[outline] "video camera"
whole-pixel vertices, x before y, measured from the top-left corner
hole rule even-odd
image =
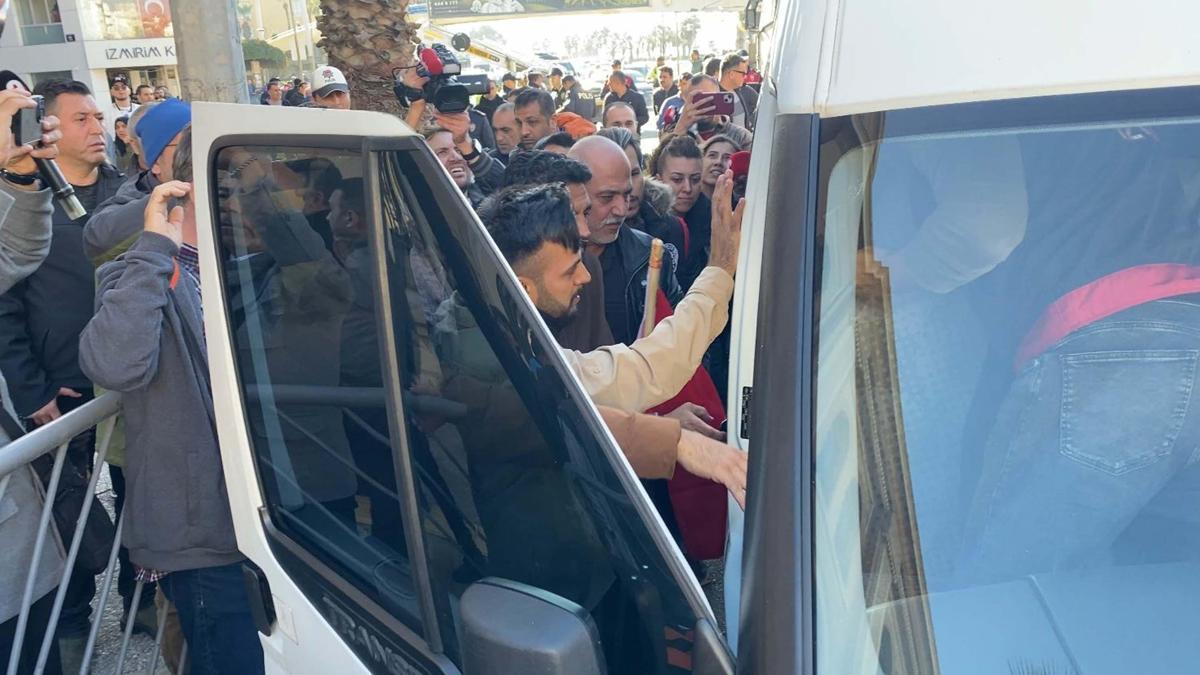
[[[486,77],[465,76],[460,80],[462,65],[452,51],[445,44],[435,43],[428,47],[420,47],[417,51],[418,60],[416,66],[418,75],[429,79],[418,95],[416,91],[404,86],[397,77],[396,95],[403,102],[409,103],[416,98],[422,98],[432,104],[438,112],[450,114],[466,111],[470,104],[469,97],[476,94],[485,94],[487,90]],[[455,36],[455,48],[460,46],[459,36]],[[469,44],[469,39],[464,35],[465,40],[464,50]]]

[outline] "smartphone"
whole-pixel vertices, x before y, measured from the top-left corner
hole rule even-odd
[[[734,114],[734,93],[730,92],[697,92],[693,98],[693,105],[702,106],[707,101],[712,102],[713,106],[712,114],[730,116]]]
[[[35,95],[31,97],[37,105],[33,108],[21,108],[12,120],[12,130],[17,145],[38,144],[43,134],[42,127],[42,119],[45,113],[45,102],[42,96]]]

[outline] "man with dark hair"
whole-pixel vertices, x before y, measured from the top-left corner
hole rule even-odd
[[[58,164],[89,215],[73,221],[56,201],[52,218],[53,233],[50,252],[39,268],[0,297],[0,369],[7,381],[15,410],[33,426],[43,426],[94,398],[92,385],[79,366],[79,335],[93,314],[94,269],[85,255],[82,240],[84,226],[96,206],[116,193],[124,178],[107,163],[104,115],[87,86],[79,81],[59,80],[43,83],[35,92],[45,97],[46,112],[61,119]],[[86,638],[94,588],[94,570],[74,569],[59,625],[64,662],[78,664]],[[89,430],[71,440],[60,491],[85,490],[92,467],[95,433]],[[65,540],[73,533],[62,532]]]
[[[640,126],[637,119],[636,112],[632,106],[622,101],[617,101],[607,105],[602,116],[602,128],[623,128],[640,138]]]
[[[555,108],[560,108],[565,101],[566,92],[563,85],[564,71],[558,66],[551,68],[548,79],[549,89],[555,96]]]
[[[719,77],[722,61],[720,57],[711,57],[706,63],[704,70],[704,74],[710,77],[716,78]]]
[[[550,135],[540,140],[535,146],[535,150],[544,150],[551,153],[565,155],[574,144],[575,140],[569,132],[561,131]]]
[[[745,78],[748,72],[748,60],[739,53],[730,53],[722,62],[720,74],[720,85],[722,90],[734,93],[734,112],[731,118],[732,123],[752,131],[754,127],[755,109],[757,101],[757,95],[753,94],[754,98],[752,102],[745,92]]]
[[[576,114],[589,121],[595,121],[596,111],[596,104],[594,99],[585,95],[580,84],[575,76],[569,74],[563,78],[562,102],[557,105],[559,112],[567,112]]]
[[[588,219],[592,205],[585,185],[593,177],[586,165],[565,156],[542,151],[518,151],[511,156],[506,176],[506,188],[561,183],[565,185],[571,198],[577,228],[581,239],[588,236]],[[601,263],[592,252],[584,252],[583,263],[593,281],[586,286],[582,296],[580,313],[571,320],[566,322],[552,321],[547,322],[560,346],[585,352],[614,343],[605,314]]]
[[[517,89],[517,78],[512,72],[506,72],[502,77],[501,81],[502,87],[502,95],[506,97]]]
[[[619,70],[612,73],[608,81],[610,91],[604,100],[605,110],[615,103],[620,102],[628,104],[635,112],[638,130],[649,121],[649,115],[646,105],[645,98],[630,85],[625,74]]]
[[[274,77],[269,80],[266,88],[260,98],[260,103],[264,105],[279,106],[283,106],[283,98],[282,83],[279,78]]]
[[[659,87],[653,92],[653,101],[654,111],[656,115],[661,111],[662,107],[666,100],[679,94],[679,89],[674,79],[674,70],[669,66],[664,65],[659,68],[658,75]]]
[[[553,119],[555,113],[553,97],[549,92],[538,89],[526,89],[517,95],[514,103],[516,118],[520,132],[520,146],[527,150],[533,149],[538,141],[558,131]]]
[[[142,84],[137,87],[135,94],[136,102],[140,105],[144,105],[155,101],[154,88],[147,84]]]
[[[487,117],[489,124],[494,125],[494,113],[504,102],[500,96],[495,81],[489,77],[487,81],[487,92],[479,97],[479,101],[474,107]]]
[[[102,108],[104,115],[104,126],[109,138],[115,137],[115,119],[122,115],[130,115],[139,107],[139,103],[133,99],[132,92],[130,88],[128,75],[119,73],[110,80],[110,94],[111,104]]]
[[[592,282],[584,264],[583,242],[571,220],[569,202],[561,183],[531,187],[511,187],[496,195],[483,215],[491,236],[512,268],[522,286],[546,321],[556,324],[580,311],[583,291]],[[650,479],[671,477],[676,461],[690,471],[724,484],[741,504],[744,498],[745,457],[735,456],[733,450],[694,431],[684,429],[678,420],[628,412],[600,405],[601,415],[639,477]]]

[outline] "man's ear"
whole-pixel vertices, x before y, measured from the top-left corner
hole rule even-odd
[[[517,278],[522,287],[533,302],[534,305],[537,306],[538,300],[537,290],[536,286],[531,279],[518,274]]]

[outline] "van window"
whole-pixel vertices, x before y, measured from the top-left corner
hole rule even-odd
[[[458,195],[442,186],[441,170],[428,160],[424,173],[411,153],[382,153],[380,183],[383,239],[395,349],[402,379],[408,450],[418,485],[418,503],[443,640],[452,659],[461,664],[456,640],[457,600],[472,582],[491,575],[525,583],[578,603],[592,614],[612,673],[666,672],[689,661],[696,613],[613,467],[613,451],[602,445],[582,410],[585,403],[569,391],[553,344],[494,247]]]
[[[239,146],[222,148],[217,158],[215,206],[225,299],[250,440],[272,526],[397,619],[420,632],[419,612],[401,519],[375,321],[375,289],[367,252],[367,223],[360,152],[311,148]],[[303,581],[312,576],[311,566],[287,556],[280,560],[331,621],[340,620],[325,598]]]
[[[961,113],[938,108],[822,121],[819,233],[814,534],[818,672],[1034,673],[1184,672],[1200,655],[1189,629],[1200,592],[1200,401],[1200,220],[1200,119],[1137,110],[1140,93],[973,106]],[[999,104],[1005,114],[985,114]]]

